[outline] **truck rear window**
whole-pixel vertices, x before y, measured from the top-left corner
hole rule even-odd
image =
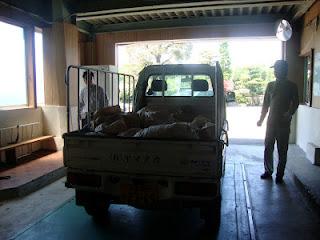
[[[209,75],[151,75],[148,79],[148,84],[145,95],[147,96],[154,97],[165,96],[172,97],[176,96],[180,97],[189,96],[205,97],[209,97],[213,96],[214,92],[213,93],[212,83],[211,79]]]

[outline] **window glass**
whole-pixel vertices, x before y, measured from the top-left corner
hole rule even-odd
[[[26,79],[25,48],[24,33],[23,28],[13,25],[5,23],[0,21],[0,50],[1,54],[0,59],[0,73],[1,71],[0,82],[1,85],[0,90],[0,107],[4,106],[23,105],[27,105],[27,88]]]
[[[191,87],[192,76],[190,75],[166,75],[165,78],[165,80],[167,84],[167,91],[164,92],[164,95],[167,96],[192,96],[192,92]]]
[[[34,38],[35,44],[35,54],[36,74],[36,83],[37,103],[39,104],[43,104],[45,103],[44,98],[44,87],[43,60],[43,42],[42,33],[40,32],[35,32],[35,40]]]
[[[198,88],[193,90],[193,96],[213,96],[213,92],[212,83],[210,77],[211,76],[205,75],[194,75],[193,77],[193,81],[201,81],[201,83],[199,84],[195,84]],[[197,90],[199,91],[196,91]]]
[[[146,96],[162,96],[162,89],[164,92],[164,96],[173,96],[171,97],[178,96],[213,96],[213,90],[211,81],[210,76],[206,75],[163,75],[151,75],[148,80],[148,85],[146,91]]]

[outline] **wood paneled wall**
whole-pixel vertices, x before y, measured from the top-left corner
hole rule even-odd
[[[79,32],[79,52],[80,64],[83,65],[94,65],[96,64],[95,51],[95,44],[88,34],[86,34]]]
[[[301,31],[301,27],[299,26],[293,26],[293,33],[291,39],[285,43],[286,59],[288,63],[289,70],[288,71],[288,79],[293,82],[297,84],[299,95],[299,101],[301,102],[303,101],[304,79],[304,58],[300,56],[300,49]]]
[[[225,25],[215,26],[193,27],[178,28],[166,29],[146,30],[122,32],[103,33],[97,34],[95,42],[96,46],[96,64],[109,65],[107,64],[116,65],[115,52],[115,45],[118,43],[124,43],[142,41],[172,40],[181,39],[203,39],[216,38],[239,37],[259,37],[274,36],[274,26],[272,23],[260,24],[253,24]]]
[[[34,34],[34,27],[25,27],[24,29],[25,41],[26,71],[27,85],[28,105],[30,107],[36,107],[36,85],[35,76],[36,78],[35,69],[35,55]]]
[[[319,53],[320,51],[320,30],[318,18],[320,17],[320,1],[318,0],[309,10],[306,14],[304,18],[303,30],[301,40],[301,44],[300,53],[301,55],[305,55],[309,53],[313,48],[315,53]],[[314,107],[320,108],[320,97],[318,96],[313,96],[312,101],[313,108]]]
[[[43,29],[43,39],[44,61],[44,77],[45,97],[45,101],[46,105],[53,105],[66,106],[66,94],[65,77],[65,73],[67,66],[71,64],[78,65],[79,63],[78,31],[76,26],[66,23],[54,23],[51,28],[47,28]]]

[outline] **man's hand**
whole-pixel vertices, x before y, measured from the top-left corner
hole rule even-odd
[[[260,127],[262,126],[263,119],[262,121],[261,119],[257,122],[257,126]]]

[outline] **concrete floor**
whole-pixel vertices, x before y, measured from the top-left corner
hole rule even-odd
[[[59,207],[64,203],[74,196],[74,192],[72,189],[68,189],[64,187],[65,178],[61,178],[61,179],[39,190],[24,197],[3,201],[0,202],[0,239],[2,240],[9,239],[18,233],[29,227],[33,225],[44,217],[48,212],[53,210]]]
[[[0,177],[8,176],[11,178],[0,181],[0,201],[17,197],[27,196],[26,195],[39,189],[65,176],[66,170],[63,164],[63,155],[62,151],[55,152],[44,150],[40,150],[20,159],[21,163],[13,168],[12,167],[6,170],[2,170],[0,173]]]
[[[110,209],[110,214],[107,222],[97,225],[85,212],[82,208],[75,206],[73,198],[56,209],[48,205],[47,210],[48,214],[43,217],[37,217],[28,228],[16,227],[14,223],[24,216],[18,213],[22,211],[17,205],[8,215],[14,214],[16,219],[7,217],[4,211],[10,202],[2,204],[0,208],[1,219],[0,223],[1,229],[5,228],[10,234],[0,230],[0,239],[12,238],[17,239],[129,239],[261,239],[274,239],[320,239],[320,217],[314,211],[297,187],[289,170],[286,172],[284,184],[278,185],[273,180],[261,180],[259,176],[263,171],[263,163],[262,159],[263,145],[231,145],[228,150],[226,169],[222,191],[223,195],[220,226],[216,232],[210,234],[205,231],[197,209],[177,211],[153,211],[139,210],[128,206],[112,205]],[[24,214],[32,215],[35,210],[44,206],[45,200],[39,201],[39,205],[30,206]],[[246,186],[249,190],[246,196]],[[2,217],[6,216],[7,220]]]

